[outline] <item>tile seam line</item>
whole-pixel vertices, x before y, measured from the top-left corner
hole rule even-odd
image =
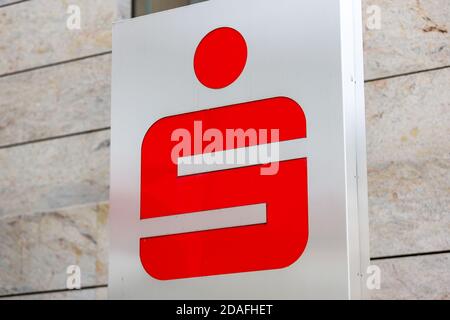
[[[386,260],[396,259],[403,258],[419,257],[435,255],[450,254],[450,250],[444,250],[440,251],[435,251],[425,252],[415,253],[403,254],[387,256],[374,257],[370,259],[371,261]]]
[[[369,83],[379,81],[392,79],[414,75],[430,72],[442,70],[450,68],[450,65],[445,65],[447,66],[443,66],[434,68],[420,70],[402,73],[400,74],[391,75],[383,77],[376,78],[370,79],[364,81],[365,83]]]
[[[34,67],[16,71],[2,74],[0,74],[0,79],[5,78],[11,76],[19,75],[24,73],[31,72],[39,70],[48,68],[62,65],[85,60],[97,57],[108,55],[112,53],[111,49],[108,51],[102,52],[90,55],[80,57],[72,59],[60,61],[52,63]]]
[[[0,300],[3,299],[8,298],[21,297],[33,295],[39,295],[56,293],[73,292],[79,292],[85,290],[90,290],[102,288],[106,288],[109,286],[106,284],[100,284],[102,285],[97,285],[82,287],[79,289],[61,289],[47,290],[30,292],[18,293],[8,294],[4,295],[0,295]]]
[[[54,136],[45,138],[32,140],[28,141],[15,143],[4,145],[0,145],[0,150],[5,149],[24,146],[32,144],[40,143],[50,141],[62,139],[67,138],[95,133],[111,130],[111,127],[103,127],[101,128],[100,128],[71,133],[67,134]]]
[[[11,6],[19,4],[26,2],[30,2],[32,0],[20,0],[18,1],[14,1],[16,2],[9,3],[2,5],[0,5],[0,9],[2,8]]]

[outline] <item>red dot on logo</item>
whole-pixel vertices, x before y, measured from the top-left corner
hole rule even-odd
[[[227,27],[222,27],[212,31],[205,36],[199,44],[196,50],[194,58],[194,67],[195,73],[199,81],[205,86],[212,89],[220,89],[228,86],[234,82],[241,74],[245,67],[247,59],[247,47],[246,42],[242,35],[235,29]]]

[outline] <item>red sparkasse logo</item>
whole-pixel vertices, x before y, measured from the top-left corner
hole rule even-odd
[[[261,223],[209,228],[192,231],[188,228],[174,233],[140,238],[140,259],[145,270],[155,279],[169,280],[284,268],[289,266],[299,259],[305,249],[308,238],[308,213],[307,158],[301,158],[277,161],[277,170],[269,174],[262,174],[263,170],[272,164],[256,164],[182,175],[179,170],[180,159],[194,157],[208,152],[219,153],[241,148],[247,148],[307,138],[306,119],[300,104],[287,97],[274,97],[267,99],[236,104],[162,118],[153,124],[144,137],[141,153],[141,192],[140,215],[141,222],[151,219],[162,219],[170,217],[187,217],[203,212],[241,207],[240,215],[244,218],[247,207],[263,204],[265,220]],[[194,71],[199,81],[205,86],[213,90],[219,90],[233,83],[242,73],[247,61],[247,45],[243,36],[235,29],[224,27],[213,30],[205,36],[198,46],[194,58]],[[174,139],[174,132],[180,129],[194,137],[202,134],[200,143],[194,139],[180,148],[180,139]],[[244,132],[244,139],[229,133]],[[255,139],[249,138],[248,132],[256,132]]]

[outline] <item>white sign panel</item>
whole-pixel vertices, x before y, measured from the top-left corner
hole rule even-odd
[[[365,297],[365,270],[368,264],[367,235],[367,204],[360,2],[345,0],[212,0],[201,3],[116,23],[113,34],[113,61],[110,236],[111,240],[109,294],[115,299],[338,299]]]

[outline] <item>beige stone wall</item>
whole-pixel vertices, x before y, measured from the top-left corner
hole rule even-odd
[[[34,0],[26,1],[0,0],[0,298],[65,299],[104,299],[107,295],[107,231],[109,180],[111,39],[111,26],[113,21],[131,17],[131,0]],[[83,291],[66,291],[66,267],[73,264],[81,266]],[[66,28],[68,4],[80,5],[81,13],[81,30],[70,30]]]
[[[380,30],[366,30],[364,37],[365,54],[366,102],[370,232],[371,262],[380,266],[382,270],[382,289],[372,293],[373,298],[402,299],[450,299],[450,138],[450,27],[450,4],[448,0],[363,0],[364,6],[377,5],[381,8],[382,25]]]
[[[0,0],[0,298],[60,299],[104,299],[107,294],[107,232],[109,172],[109,142],[111,21],[129,16],[131,0],[70,0],[32,0],[28,1]],[[450,8],[448,0],[364,0],[364,7],[377,4],[381,9],[381,30],[365,30],[365,56],[371,247],[373,262],[382,268],[382,289],[373,293],[373,298],[404,299],[423,298],[450,299],[450,138]],[[81,266],[83,291],[65,291],[66,280],[65,269],[70,263]],[[80,5],[83,13],[81,31],[69,31],[66,27],[66,11],[68,3]]]

